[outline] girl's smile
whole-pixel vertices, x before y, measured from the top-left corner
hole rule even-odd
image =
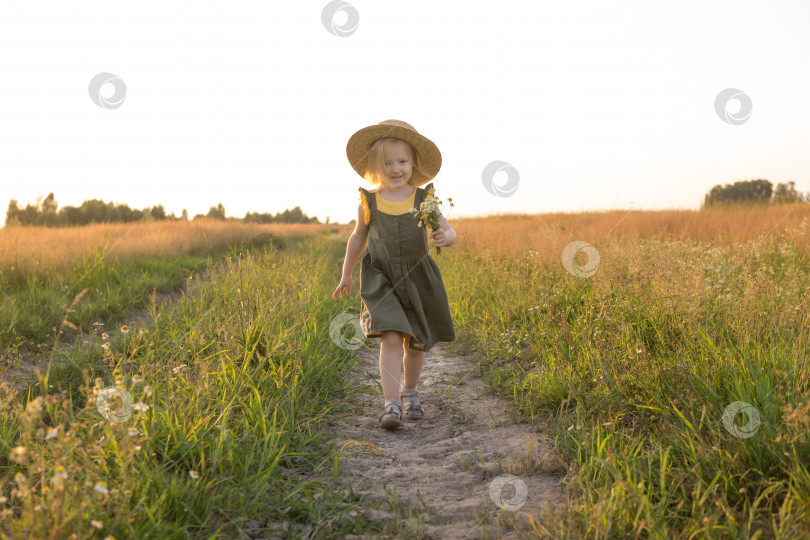
[[[412,165],[407,146],[404,142],[393,142],[385,152],[385,162],[386,176],[391,185],[387,187],[393,193],[399,193],[401,188],[405,187],[412,175]]]

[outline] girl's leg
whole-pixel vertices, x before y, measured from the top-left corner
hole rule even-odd
[[[424,352],[416,351],[408,348],[408,342],[410,338],[409,334],[404,334],[402,342],[404,353],[403,363],[404,369],[404,386],[408,388],[413,388],[417,386],[423,363]]]
[[[401,374],[401,370],[399,360],[400,352],[399,348],[401,343],[401,332],[391,330],[382,332],[379,362],[382,386],[385,400],[394,399],[399,400],[399,389]]]

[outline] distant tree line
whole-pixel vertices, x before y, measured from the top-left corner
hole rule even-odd
[[[162,204],[141,209],[132,209],[126,204],[107,203],[97,199],[86,200],[79,207],[67,206],[59,208],[52,192],[46,198],[38,197],[36,204],[28,204],[23,208],[13,198],[9,203],[6,214],[5,226],[28,225],[54,227],[86,225],[92,223],[124,223],[145,220],[189,220],[186,208],[178,218],[174,213],[167,214]],[[247,212],[244,222],[269,223],[319,223],[318,217],[308,218],[299,207],[272,215]],[[193,219],[205,217],[226,220],[224,204],[220,203],[216,207],[212,206],[206,214],[196,214]]]
[[[27,204],[24,208],[19,205],[17,201],[12,199],[9,203],[6,214],[5,224],[9,226],[18,225],[33,225],[53,227],[81,225],[104,222],[111,223],[122,223],[138,221],[144,218],[154,220],[169,220],[187,219],[186,211],[179,219],[173,214],[167,215],[163,206],[159,205],[141,210],[131,208],[125,204],[106,203],[97,199],[86,200],[79,207],[65,206],[59,209],[53,193],[50,193],[44,200],[39,196],[35,205]]]
[[[288,209],[283,212],[272,215],[268,213],[253,213],[247,212],[244,218],[244,222],[263,223],[320,223],[317,217],[308,218],[303,212],[300,207],[297,206],[291,210]]]
[[[733,204],[781,204],[797,202],[810,202],[810,192],[803,194],[795,190],[795,181],[790,181],[784,184],[780,183],[774,188],[770,181],[763,179],[737,181],[732,184],[716,185],[704,196],[703,208],[715,206]]]

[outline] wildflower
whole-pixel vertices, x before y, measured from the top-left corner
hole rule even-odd
[[[186,367],[187,367],[186,364],[182,364],[172,369],[173,372],[176,373]]]
[[[47,440],[58,437],[58,427],[56,427],[49,430],[45,438]]]
[[[11,490],[12,498],[19,497],[17,498],[22,498],[26,496],[31,492],[27,485],[27,479],[24,474],[19,472],[14,475],[14,480],[18,487]]]
[[[152,387],[147,385],[148,386],[145,386],[143,390],[144,392],[147,396],[151,396],[153,392]]]
[[[121,325],[120,331],[125,334],[127,334],[129,331],[129,329],[127,325],[123,325],[122,327]]]
[[[409,210],[410,213],[420,220],[418,224],[419,227],[425,226],[429,227],[434,231],[439,230],[439,219],[440,215],[439,208],[440,200],[435,197],[435,188],[432,187],[426,192],[424,201],[420,205],[419,209],[414,207]],[[440,253],[440,247],[436,246],[436,252],[438,256]],[[450,206],[453,207],[454,205],[451,201]]]
[[[11,494],[13,498],[23,498],[30,494],[31,490],[27,486],[23,486],[18,489],[15,488],[11,490]]]
[[[200,477],[196,470],[192,470],[188,472],[190,473],[189,474],[192,479],[197,479]]]
[[[119,375],[115,377],[115,385],[121,387],[119,386],[123,386],[123,380],[122,376]]]
[[[109,493],[106,482],[104,481],[97,481],[94,488],[94,491],[101,493],[105,495],[108,495]]]
[[[128,430],[128,435],[130,436],[134,436],[138,435],[139,431],[137,428],[129,427]]]
[[[139,375],[135,374],[137,375],[133,375],[132,379],[132,383],[135,384],[141,383],[142,379]]]
[[[66,469],[62,465],[55,467],[55,471],[53,476],[50,480],[51,485],[55,488],[62,488],[64,481],[68,476]]]
[[[133,406],[134,409],[140,412],[144,412],[148,410],[149,406],[141,402],[137,403]]]
[[[98,529],[102,529],[103,527],[103,523],[101,522],[96,520],[92,520],[91,523],[92,526]]]
[[[24,464],[27,453],[27,449],[23,446],[16,446],[10,453],[10,459],[15,462],[19,464]]]
[[[102,344],[102,348],[108,351],[110,350],[110,346],[109,343],[106,342]]]
[[[101,336],[102,340],[106,341],[110,338],[109,337],[108,333],[105,332],[101,334]]]

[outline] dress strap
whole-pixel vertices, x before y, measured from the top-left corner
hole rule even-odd
[[[414,202],[415,208],[419,209],[421,204],[424,200],[431,189],[433,189],[433,184],[432,182],[423,187],[420,187],[417,193],[416,199]]]

